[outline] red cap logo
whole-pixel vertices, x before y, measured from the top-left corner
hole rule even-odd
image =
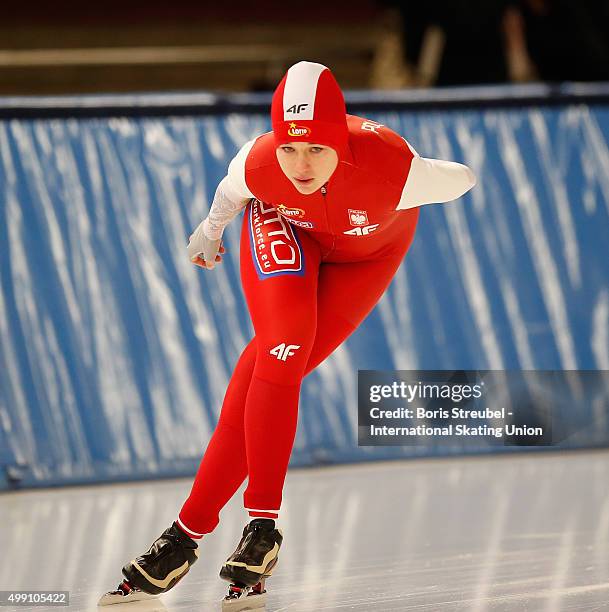
[[[290,123],[289,128],[287,132],[289,136],[298,137],[307,136],[311,134],[311,130],[307,127],[303,126],[298,126],[294,123]]]

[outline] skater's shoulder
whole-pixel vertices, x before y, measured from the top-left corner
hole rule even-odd
[[[248,170],[252,170],[262,166],[272,164],[275,159],[274,146],[274,140],[272,132],[268,132],[250,140],[243,144],[229,164],[229,172],[235,173],[241,176]]]
[[[349,143],[351,148],[354,147],[359,150],[368,150],[373,153],[386,155],[412,153],[412,149],[407,142],[405,138],[389,127],[381,122],[363,117],[352,115],[347,115],[347,120],[349,135]]]
[[[403,137],[385,125],[377,121],[357,116],[348,115],[349,137],[349,145],[353,158],[353,163],[356,168],[375,176],[380,180],[403,185],[411,161],[416,152]]]
[[[269,166],[273,166],[277,164],[276,156],[275,152],[276,148],[274,136],[272,132],[267,132],[253,140],[246,159],[246,169],[250,171]]]
[[[239,193],[257,195],[253,190],[252,185],[260,183],[255,179],[263,171],[277,165],[274,149],[274,141],[272,133],[266,133],[249,141],[244,144],[229,164],[227,173],[230,182]]]

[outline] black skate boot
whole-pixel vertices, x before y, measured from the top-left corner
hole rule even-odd
[[[131,586],[150,594],[159,594],[170,590],[189,570],[191,565],[195,563],[198,557],[198,547],[197,543],[180,530],[175,521],[152,545],[147,552],[128,563],[123,567],[122,572]]]
[[[229,592],[223,603],[223,610],[230,611],[259,609],[265,604],[266,594],[264,587],[265,581],[271,574],[278,560],[278,553],[283,540],[283,536],[280,530],[275,528],[275,523],[273,519],[258,518],[251,521],[244,529],[242,538],[235,551],[227,560],[220,572],[220,577],[230,582]]]
[[[188,572],[190,567],[198,558],[198,544],[182,532],[174,522],[152,545],[148,551],[130,562],[123,567],[122,571],[126,579],[121,582],[116,590],[105,593],[98,602],[98,606],[103,606],[153,598],[171,589]]]

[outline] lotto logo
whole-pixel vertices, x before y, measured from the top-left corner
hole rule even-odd
[[[374,231],[380,224],[373,224],[375,225],[370,225],[363,227],[356,227],[351,230],[344,231],[343,233],[347,235],[364,236],[368,235]]]
[[[286,207],[284,204],[279,204],[276,209],[283,215],[290,217],[302,217],[305,213],[303,209]]]
[[[299,137],[300,136],[306,136],[311,134],[311,130],[307,127],[303,126],[298,126],[294,123],[290,123],[289,126],[288,132],[287,132],[289,136]]]
[[[294,351],[300,348],[300,345],[286,345],[285,343],[281,343],[269,351],[270,354],[275,356],[279,360],[286,361],[288,357],[292,356],[294,355]]]

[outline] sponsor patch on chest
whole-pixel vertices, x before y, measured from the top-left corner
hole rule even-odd
[[[360,210],[348,209],[348,213],[350,225],[356,227],[361,226],[365,226],[369,224],[367,213],[368,212],[364,210]]]
[[[283,216],[291,218],[300,218],[304,216],[304,210],[297,208],[292,208],[288,207],[283,204],[280,204],[276,206],[277,209]]]

